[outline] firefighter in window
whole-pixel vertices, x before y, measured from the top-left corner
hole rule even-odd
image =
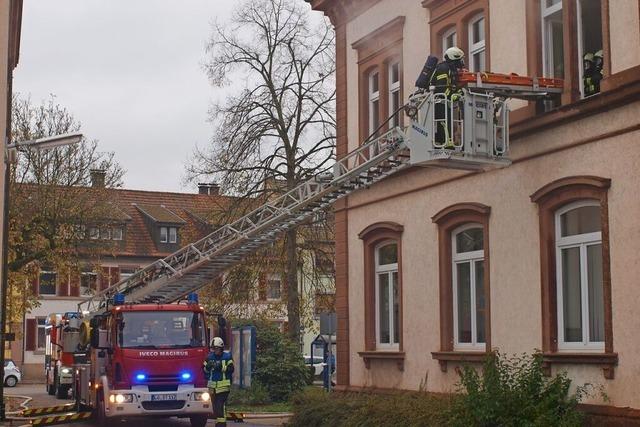
[[[600,83],[603,77],[602,71],[603,69],[603,53],[601,49],[595,53],[586,53],[583,57],[583,80],[584,96],[586,97],[594,95],[600,92]]]

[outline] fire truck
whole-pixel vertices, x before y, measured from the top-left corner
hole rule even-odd
[[[54,395],[60,399],[67,398],[70,390],[73,384],[74,366],[76,363],[83,362],[86,353],[77,348],[72,337],[77,330],[73,330],[73,319],[78,317],[77,313],[71,312],[66,313],[55,313],[48,316],[45,323],[45,335],[46,339],[45,350],[45,367],[46,389],[49,395]]]
[[[212,407],[200,366],[207,352],[208,337],[204,312],[192,293],[212,282],[258,249],[274,242],[282,233],[314,217],[322,210],[331,208],[334,202],[410,167],[436,167],[461,170],[486,171],[509,166],[509,117],[508,98],[533,99],[557,96],[562,90],[562,81],[488,73],[465,73],[460,76],[462,96],[455,102],[431,90],[423,90],[413,94],[403,109],[410,120],[407,127],[387,125],[391,118],[353,151],[341,158],[330,168],[233,222],[219,228],[203,238],[148,266],[80,303],[76,317],[67,316],[61,331],[75,335],[63,339],[63,350],[76,348],[79,354],[85,351],[86,363],[74,363],[75,394],[79,406],[92,411],[103,426],[115,418],[151,415],[189,417],[193,426],[204,426]],[[438,127],[445,127],[452,140],[446,143],[435,138]],[[62,355],[58,370],[66,366]],[[179,303],[186,295],[191,295],[185,303]]]

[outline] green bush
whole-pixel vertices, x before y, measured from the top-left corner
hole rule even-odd
[[[250,387],[246,389],[233,389],[228,398],[227,404],[231,406],[252,406],[265,405],[271,403],[268,391],[265,387],[258,382],[254,381]]]
[[[252,378],[252,382],[262,386],[267,392],[270,400],[274,402],[286,401],[294,393],[303,389],[308,384],[310,372],[305,364],[298,346],[289,339],[276,328],[268,323],[256,323],[256,366]]]
[[[574,394],[570,393],[571,380],[564,373],[551,377],[544,377],[541,354],[515,356],[509,359],[497,352],[488,357],[483,367],[482,373],[471,367],[465,367],[461,370],[459,386],[462,393],[454,403],[450,412],[450,425],[458,426],[580,426],[582,421],[582,414],[575,408],[586,393],[588,386],[578,387]]]
[[[350,426],[394,426],[421,426],[444,426],[448,425],[445,415],[452,399],[451,396],[436,395],[420,392],[405,392],[399,391],[394,394],[352,393],[327,393],[320,389],[307,389],[304,393],[296,394],[292,400],[294,415],[290,422],[291,426],[309,427]]]

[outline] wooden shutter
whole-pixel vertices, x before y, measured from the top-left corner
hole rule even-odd
[[[70,296],[72,296],[76,297],[80,296],[80,276],[78,272],[72,272],[70,276]]]
[[[69,275],[60,275],[58,272],[56,275],[56,283],[57,281],[56,291],[58,296],[65,297],[70,295],[69,290]]]
[[[37,319],[26,319],[26,327],[25,336],[26,334],[25,343],[25,351],[35,351],[37,343],[36,344],[37,334]]]

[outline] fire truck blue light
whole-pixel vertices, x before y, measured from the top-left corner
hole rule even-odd
[[[191,374],[187,372],[181,374],[181,378],[184,380],[189,380],[191,378]]]
[[[136,380],[141,381],[145,380],[146,379],[146,375],[144,374],[137,374],[136,376]]]

